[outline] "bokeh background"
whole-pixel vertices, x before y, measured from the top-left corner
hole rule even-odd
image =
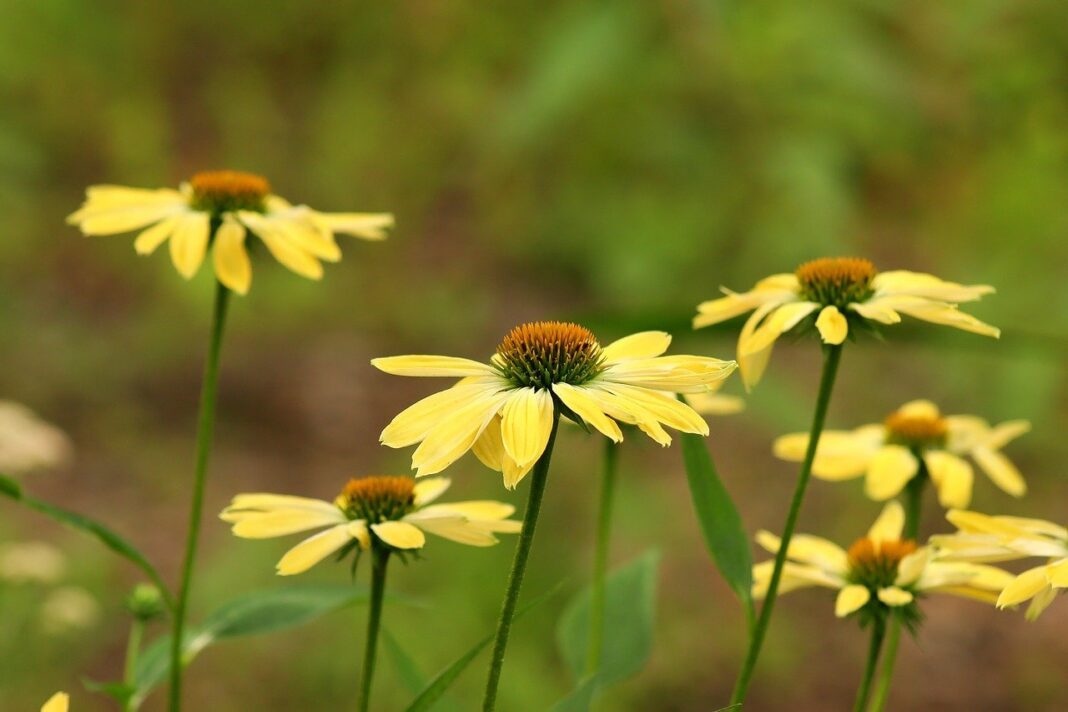
[[[212,289],[207,269],[189,284],[177,276],[164,253],[138,258],[128,237],[86,239],[63,223],[90,183],[171,186],[200,169],[228,167],[266,174],[279,194],[324,210],[393,210],[398,227],[386,243],[347,242],[344,260],[312,284],[264,259],[249,297],[236,299],[228,331],[195,615],[248,590],[279,585],[272,565],[291,541],[236,541],[213,516],[235,492],[264,489],[330,498],[352,474],[406,471],[409,452],[379,448],[376,434],[398,410],[439,385],[380,374],[367,365],[373,356],[416,351],[486,357],[508,327],[536,317],[583,320],[606,341],[642,328],[675,332],[676,349],[730,358],[738,324],[691,333],[692,308],[724,284],[737,288],[816,256],[847,254],[1000,289],[971,311],[1005,330],[1000,342],[911,323],[848,349],[829,423],[840,428],[878,420],[908,398],[932,397],[948,411],[1033,420],[1035,430],[1009,448],[1032,486],[1025,501],[1012,501],[979,476],[976,509],[1065,519],[1065,359],[1068,331],[1068,19],[1059,0],[731,2],[726,1],[305,3],[4,0],[0,5],[0,327],[4,336],[0,396],[25,403],[68,432],[76,452],[68,465],[24,478],[30,492],[102,519],[146,549],[170,581],[177,576],[192,466],[193,428]],[[724,704],[744,645],[740,610],[711,565],[692,514],[679,453],[633,436],[625,443],[613,562],[621,563],[654,546],[662,552],[655,651],[645,670],[604,699],[602,710],[706,712]],[[1068,605],[1055,605],[1036,623],[968,601],[930,599],[920,641],[904,642],[891,709],[1060,710],[1067,708]],[[100,607],[93,623],[58,631],[41,623],[42,590],[10,583],[0,586],[0,709],[33,710],[56,688],[73,691],[79,712],[112,708],[78,681],[119,677],[127,627],[121,603],[137,572],[79,535],[0,501],[0,538],[52,542],[70,557],[63,583],[88,589]],[[344,709],[355,692],[364,612],[356,607],[279,636],[232,642],[204,653],[187,676],[190,710]],[[572,429],[561,438],[526,590],[530,596],[564,580],[564,592],[517,625],[505,673],[502,710],[544,710],[571,688],[551,632],[568,595],[586,583],[600,444]],[[781,346],[745,413],[713,420],[710,447],[750,530],[780,527],[796,469],[769,454],[773,436],[807,427],[819,363],[818,349],[809,341]],[[423,562],[393,570],[392,585],[426,604],[388,607],[385,626],[430,674],[492,628],[513,547],[476,550],[434,540]],[[833,617],[831,594],[812,590],[782,599],[750,700],[753,710],[841,710],[853,699],[866,637]],[[814,483],[799,528],[850,543],[878,512],[855,484]],[[455,497],[523,500],[471,457],[453,468]],[[397,710],[410,698],[386,657],[375,690],[378,710]],[[474,709],[485,671],[481,659],[455,688],[454,708]],[[933,501],[927,501],[925,532],[947,528]],[[306,580],[338,581],[346,571],[321,565]]]

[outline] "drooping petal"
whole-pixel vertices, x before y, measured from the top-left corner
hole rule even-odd
[[[491,421],[477,439],[472,447],[472,451],[481,462],[489,468],[499,472],[503,471],[506,455],[501,434],[501,418],[498,414]]]
[[[895,582],[895,586],[905,586],[913,584],[920,578],[927,566],[930,556],[930,549],[925,546],[905,556],[899,563],[898,568],[898,572]]]
[[[786,304],[781,306],[771,314],[767,318],[752,334],[744,344],[739,343],[739,354],[751,355],[769,349],[780,336],[791,329],[821,306],[817,303],[800,301]]]
[[[511,392],[483,394],[457,409],[429,432],[412,456],[412,466],[417,469],[417,476],[425,476],[439,473],[470,449],[496,414],[500,411]]]
[[[836,544],[823,538],[804,534],[795,534],[791,539],[787,554],[788,558],[799,562],[816,566],[826,571],[843,575],[848,568],[848,553]],[[756,536],[756,541],[764,548],[774,554],[778,553],[781,543],[781,538],[765,530],[759,530]]]
[[[918,471],[919,462],[908,448],[898,445],[885,445],[872,457],[866,476],[865,489],[867,496],[876,501],[882,501],[896,496]]]
[[[924,453],[923,458],[939,496],[939,500],[942,506],[949,508],[966,508],[970,502],[974,475],[971,465],[955,455],[944,451],[935,450]]]
[[[371,525],[372,532],[380,539],[387,544],[398,549],[413,549],[422,548],[425,543],[425,536],[419,528],[410,523],[402,521],[387,521]]]
[[[384,357],[372,359],[371,364],[383,372],[400,376],[425,377],[459,377],[496,375],[496,371],[490,365],[466,358],[430,355],[406,355],[404,356]]]
[[[1005,492],[1015,497],[1022,497],[1027,491],[1027,485],[1022,475],[1014,464],[1001,452],[984,447],[978,447],[971,452],[972,456],[983,471],[995,485]]]
[[[868,603],[871,595],[869,589],[864,586],[857,584],[850,584],[841,589],[836,599],[835,610],[835,615],[840,618],[845,617],[858,610]]]
[[[999,597],[996,604],[998,608],[1004,608],[1018,604],[1033,597],[1050,585],[1047,576],[1047,566],[1043,565],[1023,572],[1004,588]]]
[[[868,538],[875,542],[891,541],[900,539],[904,524],[905,514],[902,506],[897,500],[887,503],[879,516],[868,532]]]
[[[760,281],[751,291],[743,293],[728,293],[723,297],[701,303],[697,306],[698,314],[693,320],[693,328],[700,328],[725,321],[768,304],[779,304],[795,300],[800,288],[796,275],[785,273],[771,276]]]
[[[315,223],[329,230],[333,233],[344,234],[368,240],[377,241],[387,239],[386,230],[394,226],[395,222],[393,215],[388,213],[326,213],[310,210],[312,219]]]
[[[902,320],[900,314],[882,300],[877,298],[866,302],[855,302],[848,305],[848,310],[855,312],[865,319],[889,325],[898,323]]]
[[[414,504],[418,507],[424,507],[431,502],[435,500],[449,488],[451,484],[451,480],[446,477],[444,477],[422,479],[414,484]]]
[[[683,432],[705,435],[709,434],[707,422],[688,405],[660,391],[616,383],[598,383],[589,389],[609,393],[613,395],[633,412],[644,411],[663,424]]]
[[[502,386],[494,382],[484,383],[465,383],[461,382],[450,388],[427,397],[410,406],[393,418],[380,435],[380,442],[388,447],[397,448],[404,447],[421,441],[444,420],[450,417],[452,412],[484,397],[500,391]]]
[[[960,310],[953,304],[912,297],[894,297],[884,300],[897,311],[921,320],[995,338],[1000,338],[1000,330]]]
[[[238,537],[251,539],[272,538],[346,522],[346,518],[340,510],[335,508],[333,512],[319,512],[301,509],[293,510],[278,510],[242,518],[233,525],[232,532]]]
[[[910,592],[895,586],[881,588],[878,590],[877,595],[880,601],[889,606],[894,607],[904,606],[912,602],[914,598]]]
[[[350,524],[346,522],[335,526],[303,541],[289,550],[277,564],[277,574],[284,576],[295,575],[305,572],[313,566],[336,552],[353,539],[350,529]]]
[[[175,226],[169,241],[170,253],[174,266],[183,277],[190,279],[195,275],[202,263],[205,255],[210,235],[210,217],[207,213],[190,212],[181,216]]]
[[[603,382],[620,383],[676,393],[704,393],[730,376],[737,367],[737,363],[709,357],[686,355],[675,355],[645,359],[634,359],[610,365],[599,375],[598,380]]]
[[[647,331],[633,334],[614,341],[602,349],[602,355],[606,363],[613,363],[625,360],[654,358],[663,354],[668,348],[672,339],[670,334],[660,331]]]
[[[170,217],[190,212],[184,200],[179,200],[107,209],[79,211],[69,218],[85,235],[92,236],[114,235],[141,229]],[[207,214],[199,213],[207,218]]]
[[[979,300],[982,296],[994,293],[995,289],[988,285],[975,285],[967,286],[943,280],[933,275],[903,270],[893,270],[878,273],[873,280],[872,286],[878,295],[908,295],[949,302],[965,302]]]
[[[554,405],[550,391],[530,388],[519,388],[510,392],[502,410],[502,426],[501,433],[505,451],[518,466],[523,467],[533,463],[543,454],[552,430]]]
[[[816,321],[816,326],[824,343],[835,345],[843,343],[848,335],[848,322],[844,315],[834,305],[823,307]]]
[[[141,255],[149,255],[171,236],[180,216],[176,215],[171,217],[165,218],[154,225],[150,226],[138,235],[134,242],[134,248],[137,253]]]
[[[624,439],[622,433],[617,423],[605,414],[603,410],[598,406],[596,399],[589,395],[586,388],[582,388],[563,383],[555,383],[552,390],[560,399],[564,405],[590,425],[614,442],[620,442]]]
[[[251,283],[252,275],[251,261],[244,244],[246,231],[243,226],[227,214],[216,232],[212,250],[216,277],[226,287],[242,295],[247,294]]]
[[[443,515],[434,517],[409,515],[404,520],[424,531],[460,543],[473,546],[491,546],[499,542],[490,531],[473,523],[463,516],[457,515]]]
[[[317,280],[321,279],[323,272],[322,266],[315,256],[305,250],[301,249],[291,241],[281,237],[278,233],[261,215],[248,211],[240,211],[237,215],[242,223],[252,231],[265,245],[274,258],[284,266],[295,273],[308,279]]]

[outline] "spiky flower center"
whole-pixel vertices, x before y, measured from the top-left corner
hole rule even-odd
[[[887,441],[892,444],[902,445],[915,450],[937,449],[945,446],[948,433],[948,426],[945,419],[937,416],[915,415],[907,415],[899,413],[893,413],[884,422],[887,432]]]
[[[585,327],[572,323],[549,321],[527,323],[516,327],[504,337],[497,349],[494,363],[504,376],[517,386],[550,389],[555,382],[577,385],[587,382],[603,370],[603,357],[601,347],[594,335]]]
[[[914,540],[887,540],[875,541],[867,536],[856,541],[848,550],[849,573],[848,578],[851,582],[863,585],[874,590],[894,585],[897,578],[899,565],[901,560],[918,549]]]
[[[203,171],[194,175],[189,182],[192,192],[192,205],[195,209],[216,214],[229,211],[244,210],[263,212],[266,198],[270,192],[270,186],[267,180],[259,175],[231,170]]]
[[[829,306],[832,305],[844,310],[849,303],[862,301],[871,296],[872,290],[871,284],[877,272],[872,262],[862,258],[838,257],[840,258],[823,258],[807,262],[798,267],[795,273],[801,285],[801,296],[806,300]]]
[[[350,479],[334,503],[351,519],[362,519],[371,524],[400,519],[415,508],[414,479],[403,476],[370,476],[368,477]]]

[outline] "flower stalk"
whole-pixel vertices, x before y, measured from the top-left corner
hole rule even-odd
[[[377,642],[379,634],[388,560],[390,555],[390,549],[376,541],[372,547],[372,572],[370,606],[369,610],[358,707],[359,712],[368,712],[371,690],[377,655]]]
[[[810,477],[818,443],[823,429],[841,357],[842,344],[824,345],[824,361],[808,443],[782,533],[781,544],[776,556],[765,600],[751,635],[746,657],[737,679],[731,700],[732,705],[743,703],[756,665],[771,618],[790,544]]]
[[[524,514],[522,530],[519,537],[496,631],[486,687],[482,706],[483,712],[491,712],[495,709],[499,683],[511,627],[517,604],[530,551],[532,547],[536,526],[546,486],[552,452],[558,428],[560,414],[559,409],[554,407],[551,429],[546,447],[533,468],[527,507]]]
[[[213,437],[221,347],[228,307],[230,290],[218,282],[215,297],[210,338],[201,391],[197,431],[195,468],[187,537],[180,587],[172,625],[169,712],[180,712],[181,708],[183,673],[182,646],[188,602],[199,538],[207,470],[210,458]]]
[[[872,632],[868,655],[863,675],[854,704],[854,712],[863,712],[868,699],[880,652],[886,631],[886,624],[885,617],[880,615],[876,617],[872,624]]]
[[[602,473],[601,489],[597,522],[596,543],[591,592],[590,615],[590,627],[585,670],[587,675],[593,675],[598,672],[602,659],[605,622],[606,594],[606,578],[611,536],[611,525],[618,460],[618,445],[610,440],[605,440]]]

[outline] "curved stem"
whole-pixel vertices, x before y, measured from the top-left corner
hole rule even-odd
[[[881,712],[887,702],[896,662],[897,653],[902,632],[900,620],[894,618],[891,622],[886,641],[886,648],[883,663],[868,712]],[[915,539],[918,534],[923,492],[929,476],[922,458],[918,458],[920,462],[919,472],[908,484],[905,491],[905,507],[906,517],[903,532],[903,539]]]
[[[497,626],[487,682],[482,705],[483,712],[492,712],[495,708],[497,693],[511,626],[535,532],[538,517],[546,485],[550,461],[559,421],[559,411],[555,410],[553,417],[553,423],[545,450],[533,468],[527,506]]]
[[[872,633],[866,665],[854,704],[854,712],[862,712],[867,701],[885,633],[885,619],[880,616],[873,623]]]
[[[780,546],[774,561],[774,565],[764,603],[752,632],[745,660],[737,678],[731,700],[733,706],[744,701],[762,646],[774,607],[789,545],[792,538],[811,473],[812,465],[823,428],[842,352],[842,345],[829,345],[824,348],[824,361],[808,443],[782,533]]]
[[[184,560],[180,588],[172,624],[169,712],[179,712],[181,708],[182,680],[182,642],[193,570],[198,545],[207,468],[210,457],[214,424],[221,347],[230,292],[222,283],[217,284],[209,346],[201,389],[197,431],[195,469]]]
[[[619,445],[606,438],[602,471],[601,492],[599,506],[590,608],[590,627],[586,660],[586,675],[593,675],[599,670],[602,656],[605,621],[605,602],[606,598],[605,583],[610,546],[611,523],[617,467]]]
[[[142,620],[135,618],[131,624],[125,656],[123,681],[127,686],[132,688],[135,684],[136,668],[143,636],[144,624]],[[132,699],[128,697],[122,706],[124,710],[133,710]]]
[[[387,567],[390,549],[376,545],[373,549],[370,607],[369,611],[358,708],[359,712],[368,712],[372,682],[375,668],[378,636],[380,627],[382,604],[383,604]]]

